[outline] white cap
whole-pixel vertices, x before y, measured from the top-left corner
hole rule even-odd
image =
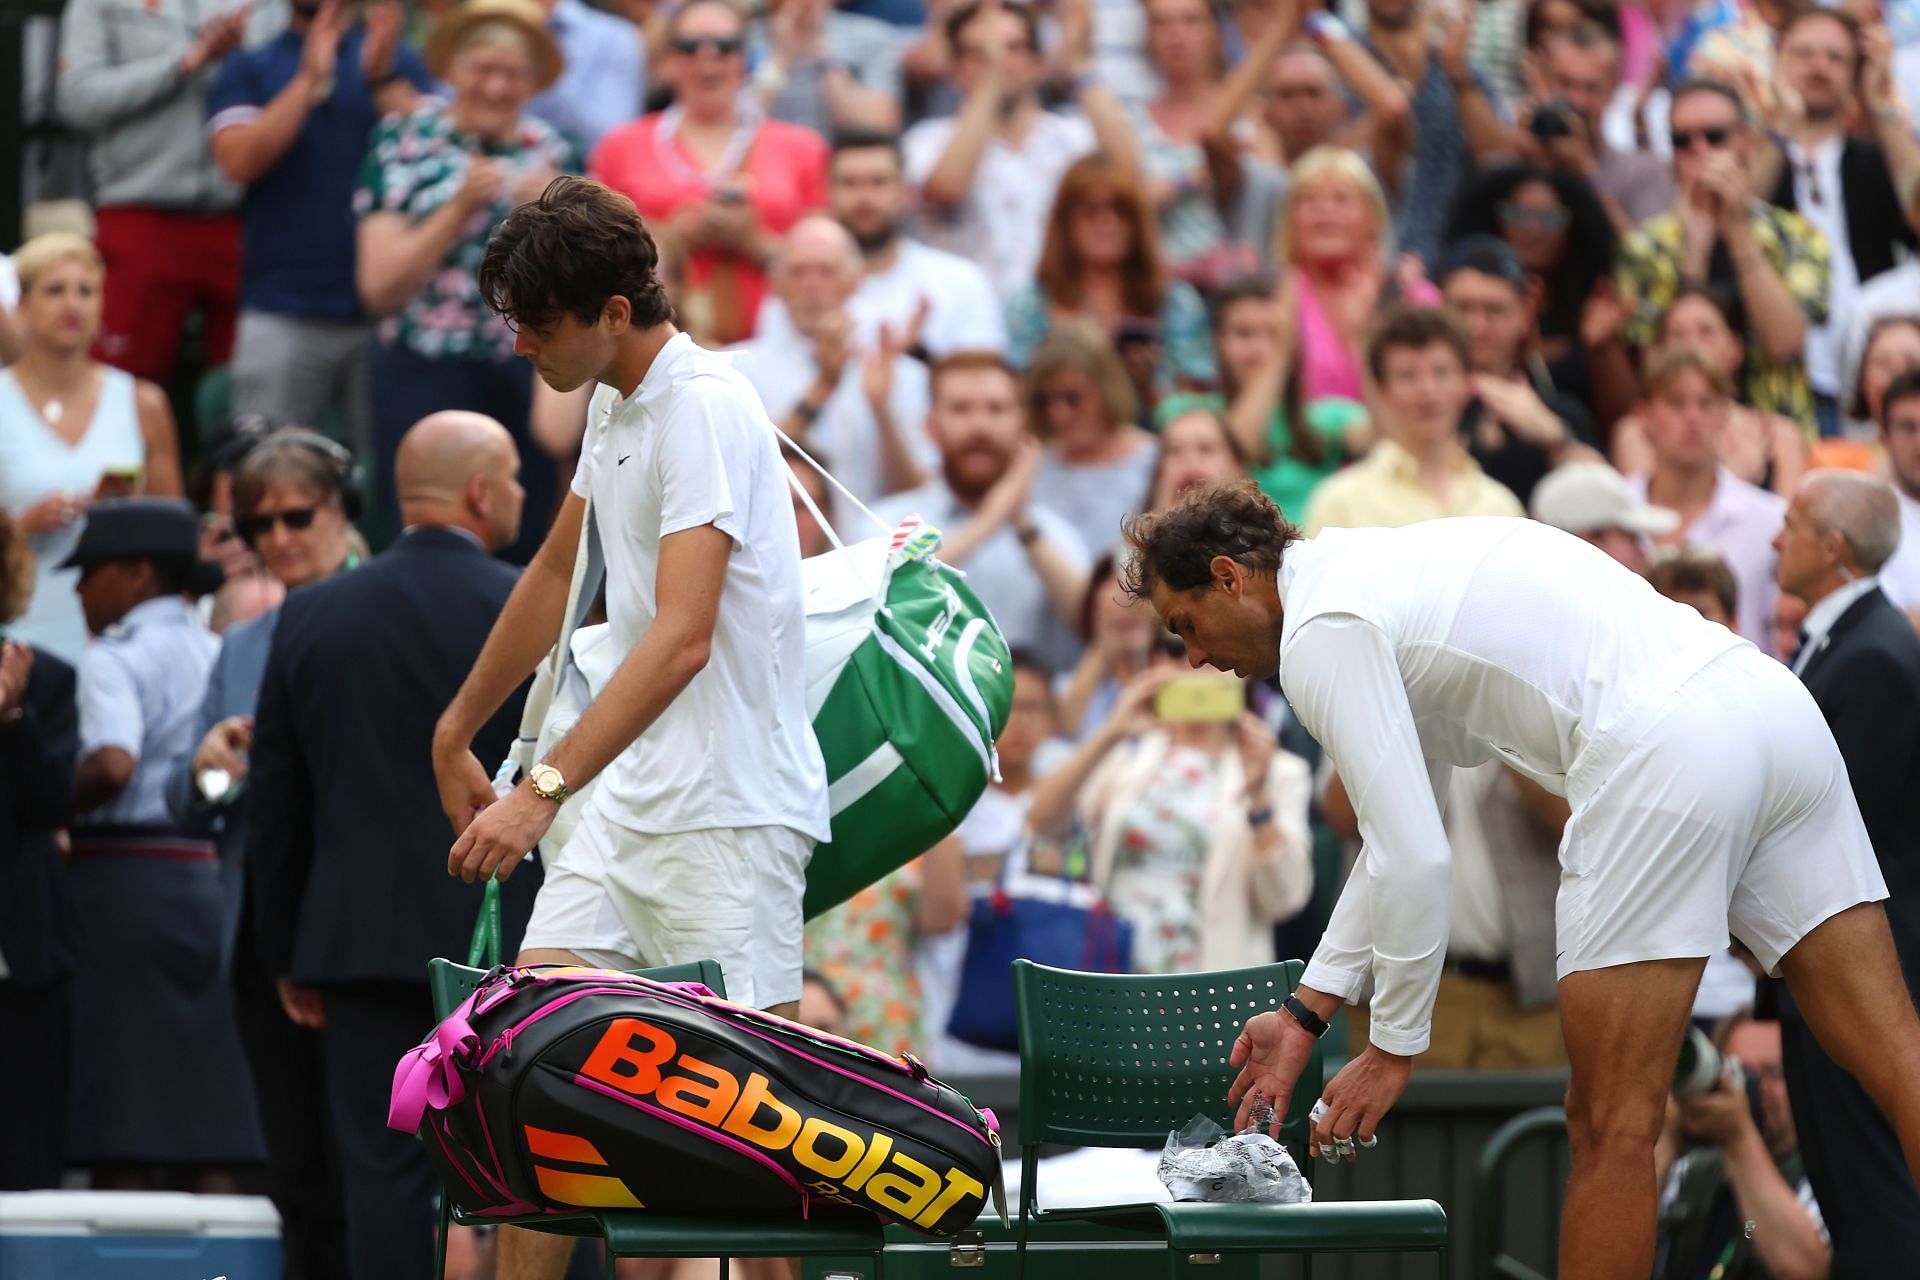
[[[1532,498],[1533,517],[1542,522],[1576,534],[1597,533],[1608,529],[1620,529],[1637,534],[1662,535],[1677,529],[1682,519],[1677,512],[1637,500],[1623,476],[1603,462],[1570,463],[1552,471],[1536,485]]]

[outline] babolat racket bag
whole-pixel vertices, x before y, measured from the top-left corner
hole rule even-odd
[[[720,999],[699,984],[662,984],[624,973],[559,966],[494,969],[465,1003],[401,1061],[395,1075],[389,1125],[421,1137],[452,1201],[469,1214],[500,1215],[599,1208],[742,1214],[807,1212],[824,1204],[854,1206],[929,1234],[948,1236],[974,1223],[990,1191],[1001,1204],[998,1123],[907,1055],[900,1058]]]

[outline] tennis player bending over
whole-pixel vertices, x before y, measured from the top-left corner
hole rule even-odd
[[[1283,1010],[1252,1017],[1231,1053],[1242,1125],[1256,1092],[1284,1111],[1323,1021],[1374,983],[1369,1047],[1328,1084],[1311,1146],[1369,1143],[1424,1047],[1449,931],[1450,854],[1439,810],[1450,769],[1497,759],[1570,801],[1557,906],[1559,1004],[1572,1070],[1567,1107],[1573,1161],[1561,1231],[1561,1280],[1645,1280],[1655,1260],[1654,1142],[1703,961],[1737,934],[1771,972],[1784,974],[1824,1048],[1860,1080],[1897,1129],[1910,1165],[1920,1167],[1920,1028],[1879,903],[1887,894],[1838,750],[1817,706],[1793,674],[1729,631],[1666,599],[1590,544],[1537,522],[1494,518],[1438,520],[1401,529],[1334,530],[1307,541],[1251,483],[1202,491],[1168,512],[1128,522],[1132,560],[1124,584],[1185,641],[1190,660],[1259,679],[1276,674],[1299,719],[1332,756],[1356,806],[1365,846],[1298,988]]]

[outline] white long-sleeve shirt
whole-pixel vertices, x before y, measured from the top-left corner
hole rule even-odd
[[[1392,529],[1331,530],[1287,549],[1278,577],[1283,609],[1279,678],[1298,718],[1333,759],[1358,814],[1364,847],[1304,977],[1305,984],[1353,1002],[1374,978],[1371,1041],[1391,1053],[1423,1052],[1449,932],[1451,857],[1440,814],[1450,769],[1497,759],[1563,796],[1583,753],[1631,710],[1668,696],[1715,656],[1747,642],[1661,595],[1592,545],[1551,527],[1525,520],[1463,517]]]

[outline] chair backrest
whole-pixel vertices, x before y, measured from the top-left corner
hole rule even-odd
[[[464,965],[442,958],[433,958],[429,965],[429,986],[436,1020],[445,1018],[474,992],[489,971]],[[723,973],[719,962],[710,959],[682,964],[630,971],[639,976],[662,982],[697,982],[706,986],[719,996],[725,997]]]
[[[1013,973],[1021,1056],[1020,1125],[1023,1152],[1044,1143],[1100,1147],[1157,1147],[1199,1113],[1232,1128],[1225,1095],[1237,1073],[1227,1059],[1248,1017],[1278,1008],[1298,983],[1305,966],[1298,960],[1239,970],[1156,976],[1092,974],[1052,968],[1017,959]],[[1291,1097],[1281,1140],[1305,1143],[1308,1112],[1321,1091],[1321,1049],[1317,1046]]]

